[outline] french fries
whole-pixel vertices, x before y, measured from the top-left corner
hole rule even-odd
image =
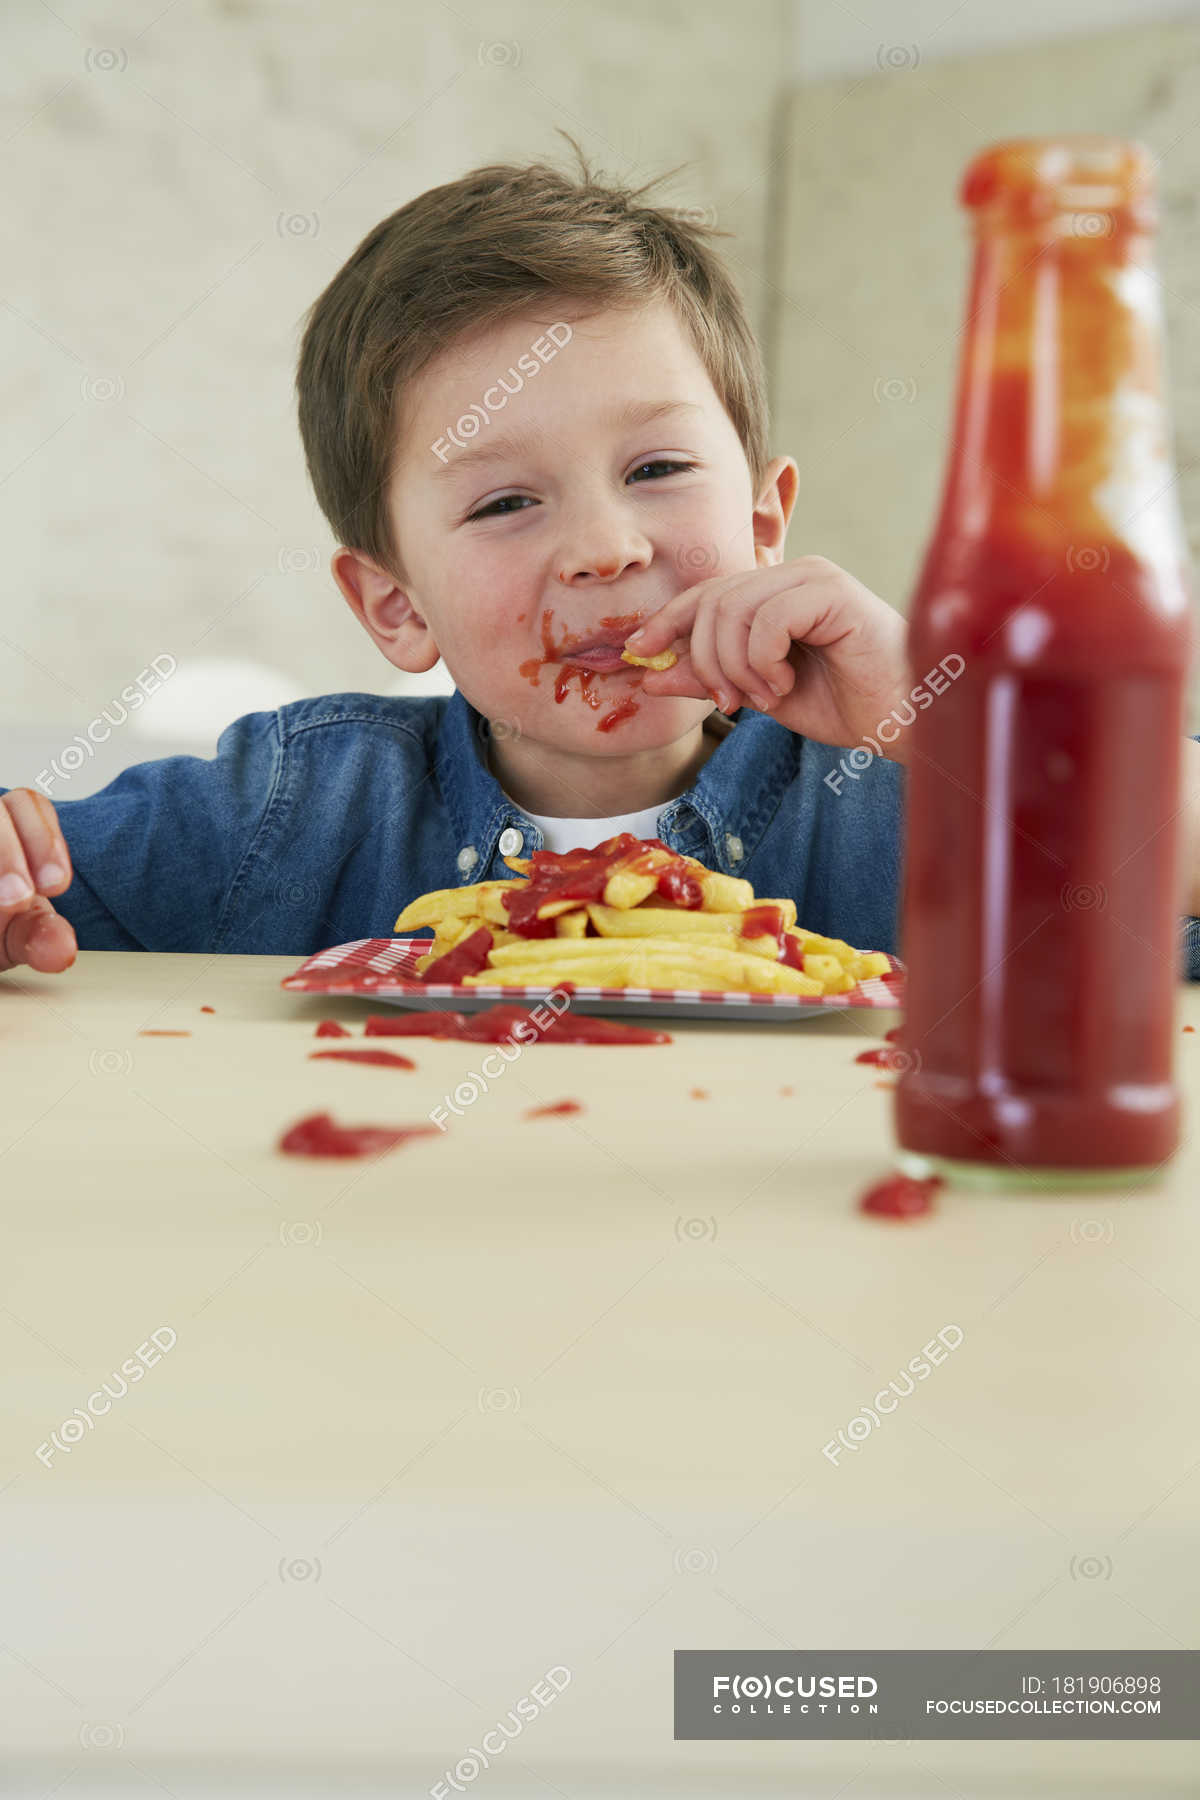
[[[586,851],[504,858],[516,877],[433,891],[414,899],[396,918],[396,932],[432,927],[435,937],[416,967],[421,978],[435,981],[434,964],[456,947],[455,965],[476,961],[473,970],[454,977],[467,986],[516,985],[551,988],[566,982],[589,987],[680,988],[814,996],[848,993],[860,980],[886,972],[891,962],[882,952],[865,952],[797,926],[793,899],[758,900],[749,881],[724,875],[653,840],[639,840],[626,832]]]
[[[624,648],[621,653],[622,659],[633,665],[657,671],[665,670],[675,666],[678,660],[677,653],[669,649],[663,651],[652,657],[640,657]]]

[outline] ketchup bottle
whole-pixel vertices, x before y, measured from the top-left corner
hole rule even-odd
[[[974,255],[952,445],[938,519],[910,611],[909,652],[913,676],[936,690],[910,729],[902,954],[907,964],[906,1068],[895,1093],[897,1131],[905,1172],[1007,1186],[1127,1185],[1150,1178],[1177,1147],[1181,1108],[1172,1068],[1179,953],[1181,759],[1190,632],[1187,556],[1176,503],[1153,234],[1156,222],[1152,160],[1142,145],[1101,136],[1006,141],[985,150],[967,167],[959,197],[974,219]]]

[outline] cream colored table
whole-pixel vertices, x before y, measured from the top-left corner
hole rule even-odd
[[[945,1195],[935,1216],[901,1226],[861,1216],[854,1197],[890,1164],[890,1097],[854,1055],[896,1018],[849,1014],[805,1026],[682,1026],[666,1048],[530,1047],[446,1131],[364,1166],[288,1159],[273,1148],[283,1126],[317,1108],[350,1122],[417,1122],[480,1065],[480,1046],[415,1040],[416,1073],[308,1061],[320,1016],[360,1022],[368,1005],[285,995],[277,985],[296,960],[84,954],[67,977],[8,976],[0,984],[0,1182],[7,1242],[0,1348],[4,1366],[2,1704],[10,1794],[426,1795],[552,1669],[562,1690],[465,1790],[481,1796],[968,1796],[973,1800],[1196,1794],[1200,1753],[1189,1743],[673,1743],[673,1648],[1181,1647],[1200,1637],[1200,1151],[1191,1139],[1160,1187],[1135,1197]],[[962,1343],[853,1449],[824,1453],[881,1387],[949,1325]],[[1194,1099],[1200,1036],[1180,1031],[1180,1073]],[[527,1119],[527,1108],[573,1096],[579,1115]],[[1181,1020],[1200,1024],[1200,989],[1181,990]],[[110,1411],[87,1410],[108,1377]]]

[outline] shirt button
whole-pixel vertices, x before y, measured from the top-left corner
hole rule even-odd
[[[524,841],[523,833],[514,827],[508,827],[501,834],[498,841],[498,847],[501,855],[516,855],[521,851]]]
[[[725,840],[727,853],[731,861],[736,862],[742,860],[744,855],[742,840],[736,835],[727,834]]]
[[[461,873],[468,873],[479,860],[477,850],[472,846],[465,846],[459,853],[457,859],[457,866]]]

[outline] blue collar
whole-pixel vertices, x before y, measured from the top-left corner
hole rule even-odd
[[[738,876],[754,853],[787,788],[799,771],[803,739],[767,716],[742,707],[730,725],[721,715],[712,715],[713,726],[724,739],[703,764],[692,787],[667,803],[660,817],[658,835],[670,848],[695,857],[713,870]],[[497,847],[502,833],[509,830],[521,833],[523,855],[545,846],[537,824],[506,794],[486,764],[490,725],[456,689],[447,701],[440,725],[436,757],[437,778],[453,831],[460,884],[512,877]]]

